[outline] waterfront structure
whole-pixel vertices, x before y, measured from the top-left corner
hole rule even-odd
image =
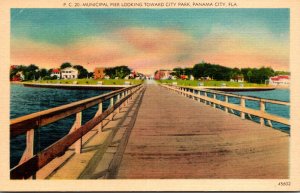
[[[98,67],[94,69],[94,79],[104,79],[105,75],[105,68],[101,67]]]
[[[61,75],[62,79],[77,79],[78,77],[79,72],[78,71],[77,69],[70,67],[66,68],[61,70]]]
[[[156,85],[136,85],[117,90],[106,94],[61,106],[11,120],[10,129],[12,138],[26,133],[26,148],[19,164],[11,170],[11,179],[28,178],[32,176],[39,179],[43,178],[54,179],[87,179],[118,178],[122,179],[185,178],[240,178],[254,178],[258,179],[267,178],[281,179],[288,178],[288,157],[289,133],[269,128],[276,122],[289,126],[289,119],[268,113],[265,109],[266,103],[289,106],[289,102],[237,95],[218,91],[180,86]],[[38,154],[34,154],[34,139],[35,131],[48,124],[61,120],[71,115],[77,116],[69,133]],[[96,105],[98,109],[96,114],[92,116],[88,122],[82,125],[82,111]],[[259,109],[253,109],[246,106],[246,101],[258,101]],[[231,103],[229,97],[239,98],[240,104]],[[108,109],[103,109],[104,101],[110,102]],[[260,125],[252,121],[254,117],[258,117]],[[224,100],[215,96],[222,95]],[[256,172],[249,172],[259,168]],[[237,110],[240,114],[234,114]]]
[[[60,79],[61,76],[60,69],[52,69],[50,76],[51,77],[57,76],[56,77],[58,78],[56,79]]]
[[[170,70],[158,70],[155,74],[154,76],[156,80],[162,80],[169,79],[171,77],[171,73],[174,71]]]
[[[269,79],[269,83],[270,85],[281,86],[289,86],[290,82],[290,76],[288,75],[277,75],[279,76],[270,77]]]

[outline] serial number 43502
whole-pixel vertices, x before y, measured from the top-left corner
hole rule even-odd
[[[278,185],[281,186],[290,186],[291,184],[292,183],[288,181],[286,182],[279,182]]]

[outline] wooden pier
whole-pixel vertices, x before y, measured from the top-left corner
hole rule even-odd
[[[218,101],[213,94],[211,99],[207,94],[185,88],[170,86],[162,86],[154,84],[127,88],[116,91],[111,94],[92,100],[96,104],[100,104],[114,96],[118,96],[117,102],[111,101],[111,108],[104,112],[99,111],[92,120],[93,124],[86,126],[80,126],[78,114],[76,131],[81,131],[71,137],[65,137],[64,141],[73,140],[58,151],[52,148],[36,155],[28,154],[19,165],[11,170],[11,178],[15,179],[28,177],[54,179],[190,179],[280,179],[289,177],[289,134],[266,126],[265,121],[277,121],[284,124],[290,124],[288,119],[269,114],[264,111],[264,104],[271,101],[260,100],[261,110],[249,110],[244,105],[244,100],[256,100],[251,98],[242,98],[240,105],[227,104],[229,101]],[[31,129],[21,130],[22,124],[36,123],[31,115],[32,122],[25,121],[24,116],[20,121],[12,120],[11,127],[12,136],[27,132],[28,141],[27,145],[32,147],[32,138],[30,134]],[[260,124],[245,119],[248,114],[253,114],[262,118]],[[83,109],[71,105],[67,108],[74,108],[73,113],[80,113]],[[240,117],[230,113],[231,109],[241,111]],[[45,120],[49,120],[46,115],[53,115],[53,109],[50,114],[44,114]],[[224,111],[215,107],[224,105]],[[285,105],[289,105],[284,102],[276,102]],[[38,128],[39,124],[29,128]],[[78,147],[78,139],[82,140]],[[35,168],[28,170],[28,166]],[[101,123],[101,131],[98,129]]]

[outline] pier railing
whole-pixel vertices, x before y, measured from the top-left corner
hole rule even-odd
[[[82,141],[82,137],[91,130],[96,127],[101,131],[102,127],[102,121],[106,118],[112,120],[114,111],[120,109],[121,105],[126,105],[133,95],[142,89],[144,85],[135,85],[98,96],[79,101],[42,111],[17,118],[10,121],[10,139],[20,135],[26,135],[26,148],[18,165],[11,169],[10,173],[11,179],[18,179],[35,178],[35,173],[55,158],[64,154],[70,146],[74,145],[76,153],[81,153]],[[76,119],[69,133],[42,151],[34,154],[34,146],[35,130],[37,130],[41,127],[57,121],[70,116],[76,114]],[[95,115],[87,122],[83,125],[81,125],[82,119],[82,111],[98,104],[98,109]],[[103,102],[109,100],[110,104],[108,108],[103,112]],[[117,100],[113,101],[115,97]]]
[[[276,100],[258,98],[254,97],[244,96],[218,91],[205,89],[201,89],[182,86],[161,84],[161,86],[185,96],[214,107],[214,108],[221,107],[223,108],[225,112],[230,113],[234,113],[233,110],[240,112],[240,118],[245,119],[247,115],[251,120],[253,115],[254,116],[258,117],[261,125],[265,125],[265,119],[268,124],[268,126],[273,127],[271,120],[272,121],[277,122],[285,125],[290,126],[290,120],[287,118],[272,114],[266,112],[266,103],[275,104],[279,105],[290,106],[290,103],[288,102]],[[260,109],[258,110],[246,107],[246,100],[259,102]],[[239,98],[240,104],[229,103],[229,97]],[[223,100],[217,98],[217,95],[223,96]],[[290,131],[282,130],[284,132],[288,132]]]

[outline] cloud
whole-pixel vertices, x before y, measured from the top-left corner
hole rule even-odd
[[[271,66],[277,69],[288,69],[289,55],[289,43],[283,39],[279,41],[273,37],[269,36],[267,31],[261,31],[259,36],[250,36],[254,33],[244,33],[232,31],[229,29],[213,28],[210,33],[200,38],[176,29],[168,28],[142,28],[133,27],[119,29],[106,34],[102,34],[98,36],[91,36],[78,39],[71,44],[67,44],[63,46],[38,42],[27,39],[16,39],[12,38],[11,47],[11,64],[28,64],[32,63],[49,68],[57,67],[63,62],[68,61],[74,64],[80,64],[85,66],[91,71],[97,66],[102,66],[106,67],[118,65],[127,65],[138,71],[146,73],[153,73],[156,69],[169,68],[171,69],[177,66],[186,67],[190,67],[203,60],[208,62],[215,63],[232,67],[249,67]]]

